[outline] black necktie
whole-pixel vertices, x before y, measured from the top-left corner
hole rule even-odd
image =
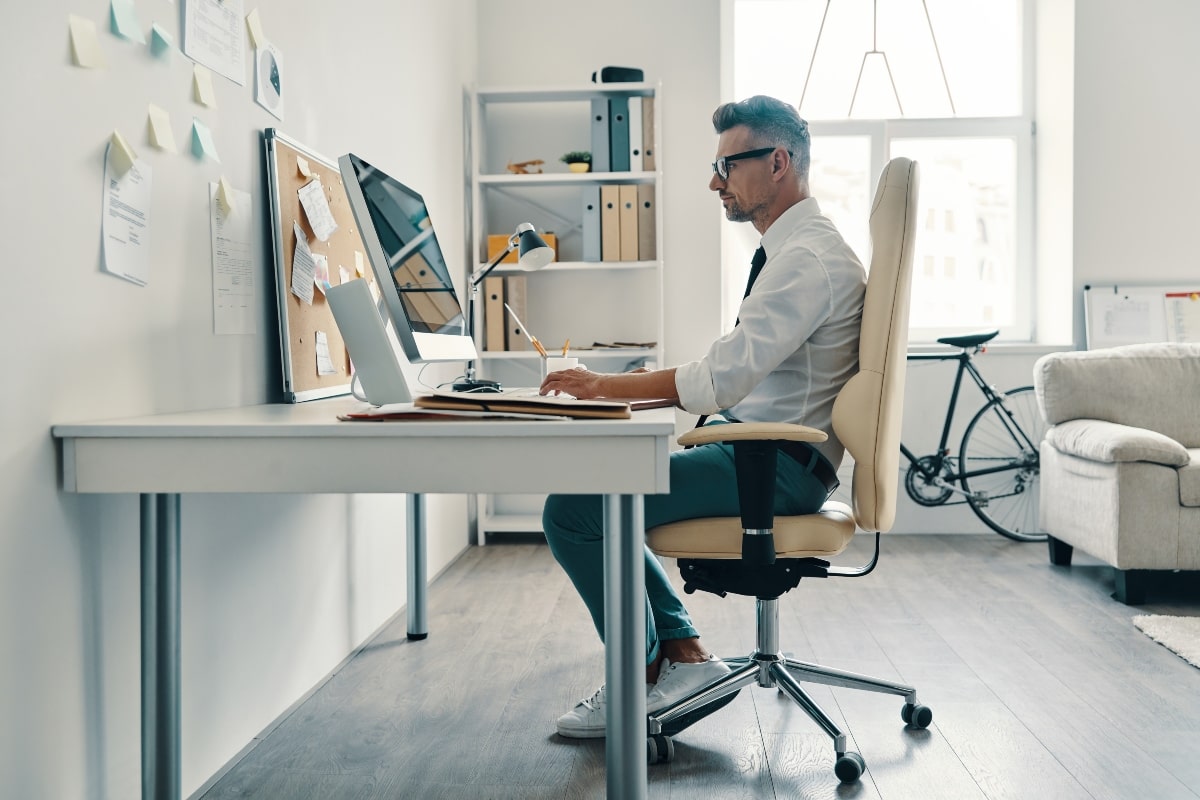
[[[748,296],[766,260],[766,256],[764,248],[760,245],[752,258],[751,267],[744,297]]]
[[[760,245],[752,258],[751,267],[745,292],[743,298],[748,296],[766,261],[765,249]],[[735,325],[740,322],[740,317],[735,321]]]

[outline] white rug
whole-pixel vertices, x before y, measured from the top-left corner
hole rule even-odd
[[[1195,666],[1200,667],[1200,617],[1159,615],[1140,615],[1132,618],[1133,624],[1147,635]]]

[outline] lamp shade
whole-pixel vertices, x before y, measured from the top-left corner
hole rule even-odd
[[[555,252],[536,232],[531,223],[520,223],[515,231],[518,237],[518,265],[525,270],[536,270],[544,267],[553,261]]]

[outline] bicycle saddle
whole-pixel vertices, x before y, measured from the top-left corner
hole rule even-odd
[[[965,348],[976,346],[984,343],[994,338],[998,335],[999,331],[995,329],[990,330],[980,331],[962,335],[937,338],[937,342],[951,346]]]

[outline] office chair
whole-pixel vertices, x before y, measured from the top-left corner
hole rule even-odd
[[[730,441],[735,452],[741,519],[730,517],[697,518],[659,526],[647,531],[647,544],[657,555],[677,558],[688,594],[699,588],[723,596],[728,592],[756,597],[756,648],[749,656],[725,659],[732,673],[647,718],[650,761],[669,761],[673,755],[672,736],[727,703],[746,685],[776,687],[793,700],[833,739],[836,753],[835,774],[844,784],[857,781],[866,767],[861,755],[847,750],[846,736],[801,686],[802,681],[904,696],[901,719],[913,728],[926,728],[932,720],[932,710],[918,703],[915,688],[784,657],[779,646],[778,599],[806,577],[858,577],[871,572],[879,559],[879,536],[894,524],[898,488],[900,431],[905,378],[911,279],[919,173],[916,162],[898,157],[887,164],[879,180],[870,216],[872,251],[861,329],[859,372],[848,381],[835,401],[832,425],[854,460],[851,507],[831,500],[816,514],[773,518],[776,449],[780,440],[815,442],[828,438],[823,431],[787,423],[737,423],[698,427],[678,439],[683,446]],[[827,559],[844,551],[857,529],[876,533],[873,559],[862,567],[833,567]]]

